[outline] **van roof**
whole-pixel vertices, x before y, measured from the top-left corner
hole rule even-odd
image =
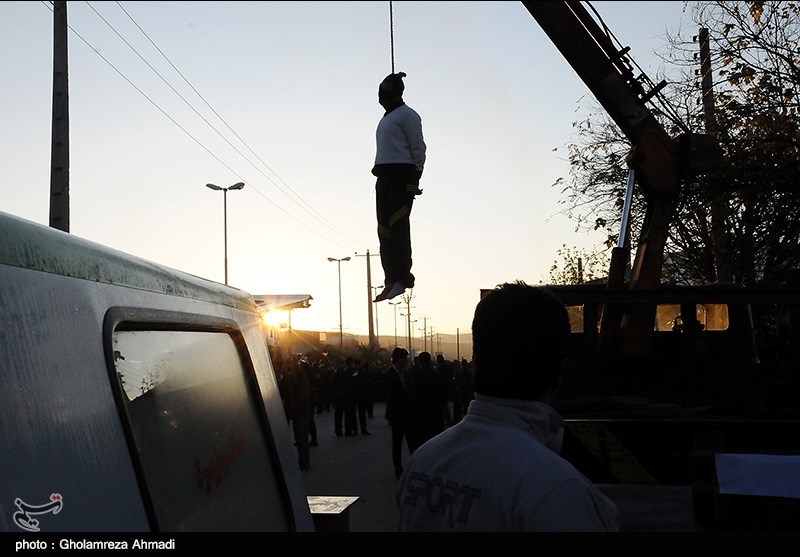
[[[0,244],[0,264],[13,266],[98,282],[212,302],[248,310],[258,311],[252,295],[247,292],[140,258],[76,236],[72,234],[0,211],[0,235],[4,240]]]

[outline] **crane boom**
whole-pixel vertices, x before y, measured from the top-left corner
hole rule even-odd
[[[647,101],[664,86],[663,82],[647,93],[634,75],[627,55],[629,48],[618,49],[579,1],[568,0],[561,2],[522,1],[525,7],[583,81],[632,145],[628,161],[646,201],[646,210],[628,288],[633,289],[648,289],[660,286],[665,246],[683,178],[689,174],[711,168],[721,155],[714,137],[685,133],[673,139],[646,106]],[[640,307],[622,317],[622,323],[603,323],[604,327],[625,327],[627,350],[647,349],[654,309]],[[609,284],[622,284],[622,279],[609,272]],[[617,273],[624,273],[624,267],[611,270]]]

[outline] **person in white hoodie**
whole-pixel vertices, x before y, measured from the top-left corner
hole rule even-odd
[[[426,158],[426,146],[423,135],[421,118],[417,112],[406,104],[403,99],[405,72],[389,74],[379,85],[378,99],[385,112],[378,124],[376,132],[376,155],[372,173],[376,178],[376,201],[377,227],[380,246],[380,255],[385,277],[383,291],[375,297],[375,302],[394,298],[415,285],[415,276],[411,273],[412,255],[410,232],[410,215],[415,196],[422,193],[419,186]]]
[[[617,507],[590,481],[559,454],[563,433],[563,420],[551,405],[557,393],[570,330],[566,309],[554,294],[544,286],[530,286],[520,281],[500,285],[486,294],[477,305],[472,323],[475,396],[462,420],[422,445],[410,456],[396,492],[396,500],[400,511],[399,530],[403,532],[420,531],[459,532],[530,532],[620,531]]]

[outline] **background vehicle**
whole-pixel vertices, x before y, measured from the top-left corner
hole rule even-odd
[[[625,224],[612,257],[607,284],[552,286],[571,311],[573,340],[558,410],[569,420],[563,455],[611,494],[623,511],[624,529],[729,530],[800,530],[800,399],[800,295],[797,290],[755,290],[726,285],[679,287],[661,285],[661,272],[671,216],[685,178],[711,169],[722,155],[713,136],[686,133],[671,138],[646,106],[663,84],[649,90],[635,77],[625,48],[619,50],[579,2],[522,2],[631,143],[628,192],[636,181],[642,190],[647,208],[634,261],[629,271]]]

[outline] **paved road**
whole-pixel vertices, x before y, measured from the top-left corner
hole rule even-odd
[[[319,447],[311,447],[311,465],[309,470],[302,472],[306,485],[307,495],[358,496],[358,500],[349,509],[349,532],[396,532],[399,515],[395,500],[395,492],[397,484],[391,457],[391,430],[384,417],[385,403],[375,403],[372,418],[368,418],[368,427],[372,435],[343,436],[337,437],[334,432],[333,411],[315,414]],[[404,446],[404,464],[408,457],[408,451]]]

